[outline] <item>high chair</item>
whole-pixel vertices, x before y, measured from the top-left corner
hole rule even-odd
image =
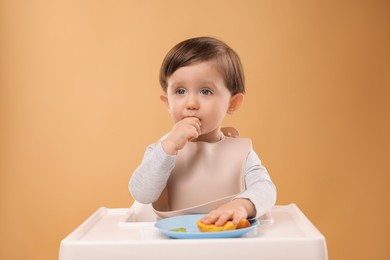
[[[100,208],[65,238],[61,242],[59,256],[59,260],[108,260],[148,259],[175,260],[194,260],[215,258],[220,259],[244,259],[248,260],[267,259],[280,260],[284,259],[309,260],[328,260],[325,238],[306,217],[295,204],[276,206],[269,213],[259,219],[260,223],[256,228],[239,238],[199,239],[172,239],[164,235],[155,226],[157,217],[150,204],[145,205],[134,201],[130,208]]]

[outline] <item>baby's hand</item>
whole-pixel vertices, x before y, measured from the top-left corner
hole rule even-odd
[[[173,128],[168,135],[167,138],[162,141],[162,145],[164,150],[167,154],[174,155],[185,146],[187,142],[197,138],[201,133],[201,124],[199,119],[195,117],[187,117],[180,121],[175,124]]]
[[[212,211],[201,219],[201,222],[205,224],[215,224],[216,226],[220,226],[224,225],[227,221],[232,220],[233,224],[237,225],[242,219],[246,219],[249,217],[254,217],[256,213],[255,212],[255,208],[251,201],[246,199],[235,199],[221,206],[217,209]]]

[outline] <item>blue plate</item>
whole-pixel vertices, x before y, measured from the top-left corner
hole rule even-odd
[[[193,215],[187,215],[172,217],[160,220],[155,223],[155,227],[159,229],[162,233],[172,238],[185,238],[189,239],[198,238],[230,238],[239,237],[252,230],[259,224],[259,220],[255,219],[250,220],[251,226],[246,228],[228,231],[212,232],[200,232],[197,227],[196,222],[206,214],[195,214]],[[173,231],[171,230],[176,229],[179,228],[185,228],[187,232]]]

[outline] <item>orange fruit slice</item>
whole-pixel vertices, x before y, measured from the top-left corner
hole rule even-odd
[[[246,219],[242,219],[237,225],[233,224],[233,222],[231,221],[227,221],[224,225],[220,226],[216,226],[215,224],[206,224],[202,223],[199,219],[197,222],[197,226],[200,232],[216,232],[232,230],[249,227],[250,226],[250,222]]]

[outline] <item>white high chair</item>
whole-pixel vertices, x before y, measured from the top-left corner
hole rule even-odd
[[[59,256],[59,260],[117,260],[140,259],[179,260],[185,258],[189,260],[208,259],[215,258],[236,259],[240,258],[249,260],[264,259],[282,260],[286,259],[299,260],[328,260],[325,238],[311,223],[295,204],[276,206],[267,214],[260,219],[260,224],[250,235],[240,238],[210,239],[171,239],[163,235],[154,225],[158,217],[154,212],[151,205],[134,202],[130,208],[109,208],[101,207],[65,238],[61,242]]]

